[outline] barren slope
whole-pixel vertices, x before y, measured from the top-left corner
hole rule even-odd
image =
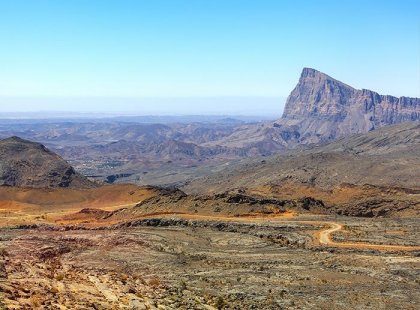
[[[104,210],[114,210],[135,205],[144,200],[159,194],[159,190],[151,187],[139,187],[134,185],[124,184],[110,185],[87,189],[61,188],[49,188],[51,189],[40,188],[0,187],[0,225],[8,226],[19,224],[28,224],[48,222],[53,221],[55,217],[60,217],[69,213],[74,213],[86,208],[100,208]]]
[[[70,187],[75,188],[97,186],[75,171],[67,162],[57,155],[47,149],[43,145],[16,137],[0,140],[0,185],[7,186],[32,187],[36,188],[59,187]]]
[[[189,193],[207,193],[222,192],[227,190],[244,189],[249,193],[282,198],[298,198],[310,196],[322,200],[331,205],[341,205],[349,210],[360,207],[366,209],[379,207],[389,209],[410,208],[418,211],[419,205],[419,187],[418,178],[420,174],[420,124],[416,122],[409,122],[340,140],[327,145],[307,150],[290,152],[286,154],[262,158],[246,160],[233,164],[222,171],[196,180],[183,187]]]

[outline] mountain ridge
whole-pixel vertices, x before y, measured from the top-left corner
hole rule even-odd
[[[402,213],[407,212],[407,215],[419,213],[420,199],[420,188],[417,180],[420,173],[420,122],[406,122],[384,127],[367,133],[357,134],[311,148],[290,150],[286,152],[265,157],[248,158],[228,165],[222,170],[194,180],[181,187],[188,194],[217,194],[225,192],[237,192],[266,197],[273,197],[281,199],[302,199],[309,197],[323,201],[335,213],[357,216],[367,216]]]
[[[381,95],[376,92],[365,89],[358,90],[321,72],[314,69],[304,68],[298,83],[289,96],[286,103],[285,110],[280,122],[288,125],[288,120],[297,121],[300,127],[299,132],[302,137],[320,136],[322,140],[330,140],[358,133],[367,132],[384,126],[406,121],[420,120],[420,98],[402,97],[398,98],[390,95]]]
[[[68,187],[79,187],[84,188],[95,187],[94,183],[78,173],[62,158],[48,149],[42,144],[23,139],[17,136],[13,136],[0,141],[0,186],[28,187],[41,188]]]
[[[213,188],[217,192],[223,191],[227,188],[251,187],[255,185],[263,185],[288,181],[298,182],[329,189],[342,183],[349,183],[358,185],[369,184],[377,186],[396,186],[420,189],[415,176],[419,174],[420,160],[420,122],[405,122],[366,133],[358,134],[333,141],[326,144],[306,149],[292,150],[286,152],[265,157],[248,158],[232,164],[221,172],[207,176],[192,182],[185,187],[188,192],[201,192],[203,188]]]
[[[407,121],[420,121],[420,98],[412,98],[403,96],[398,98],[390,95],[381,95],[376,92],[365,89],[356,89],[326,74],[311,68],[304,68],[297,84],[288,97],[282,117],[273,123],[266,123],[262,125],[245,125],[238,128],[232,134],[217,141],[211,141],[208,145],[233,146],[248,149],[257,148],[260,154],[272,154],[276,152],[294,148],[304,145],[322,144],[336,139],[350,136],[354,134],[365,133],[382,127]]]

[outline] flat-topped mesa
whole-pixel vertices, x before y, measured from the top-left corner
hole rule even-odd
[[[39,188],[69,187],[76,188],[96,187],[95,183],[91,182],[86,178],[75,171],[66,161],[56,154],[47,149],[44,145],[26,140],[14,136],[0,141],[0,186],[32,187]]]
[[[358,90],[327,75],[314,69],[308,68],[304,68],[297,85],[288,97],[282,119],[289,120],[311,119],[318,122],[321,127],[322,120],[326,120],[335,122],[340,125],[345,124],[351,127],[349,133],[362,132],[386,125],[397,123],[404,121],[411,121],[420,120],[420,98],[415,98],[403,97],[399,98],[388,95],[384,96],[372,91],[364,89]],[[345,131],[345,127],[341,129]]]

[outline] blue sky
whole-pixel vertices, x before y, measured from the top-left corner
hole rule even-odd
[[[296,83],[303,67],[313,67],[357,88],[365,88],[397,96],[420,96],[420,1],[353,1],[186,0],[54,0],[46,1],[0,0],[0,111],[70,110],[77,111],[129,111],[143,113],[232,113],[247,114],[280,112],[283,102]]]

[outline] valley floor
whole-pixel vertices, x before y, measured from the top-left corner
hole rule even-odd
[[[245,216],[239,217],[168,214],[143,216],[129,222],[87,227],[82,223],[64,226],[59,224],[23,225],[1,229],[0,237],[0,308],[11,309],[418,309],[420,302],[419,276],[420,272],[419,221],[415,219],[368,219],[338,216],[302,215],[287,213],[274,216]]]

